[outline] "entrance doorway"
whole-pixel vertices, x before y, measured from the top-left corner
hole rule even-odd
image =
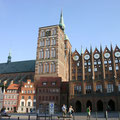
[[[16,107],[14,107],[14,112],[16,112]]]
[[[81,102],[79,101],[77,101],[75,105],[76,111],[77,112],[81,112]]]
[[[103,111],[103,103],[100,99],[97,103],[97,111]]]

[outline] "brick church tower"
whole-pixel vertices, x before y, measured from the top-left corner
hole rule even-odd
[[[39,30],[37,46],[36,64],[35,69],[35,81],[37,81],[41,78],[39,77],[61,77],[62,79],[62,81],[68,81],[70,78],[70,63],[71,49],[71,45],[67,36],[64,31],[65,29],[65,27],[62,12],[61,13],[59,25],[55,25],[43,27],[39,28]]]

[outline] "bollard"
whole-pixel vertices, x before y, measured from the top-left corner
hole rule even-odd
[[[37,120],[38,120],[38,114],[37,112],[36,119]]]
[[[120,111],[119,113],[119,120],[120,120]]]
[[[73,112],[73,120],[75,120],[75,114]]]
[[[97,111],[96,113],[96,120],[97,120]]]
[[[107,111],[105,112],[106,116],[106,120],[108,119],[108,112]]]
[[[18,119],[19,120],[19,116]]]
[[[51,120],[52,120],[52,113],[51,115]]]
[[[30,115],[28,115],[28,120],[30,120]]]

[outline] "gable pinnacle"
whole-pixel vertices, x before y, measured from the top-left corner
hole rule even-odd
[[[59,24],[60,27],[64,32],[65,26],[63,18],[63,14],[61,10],[61,12]]]

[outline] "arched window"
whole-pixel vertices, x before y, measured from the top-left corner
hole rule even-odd
[[[45,36],[45,32],[46,31],[42,30],[40,36],[43,37]]]
[[[43,46],[44,46],[44,40],[41,40],[40,43],[40,47]]]
[[[56,45],[56,39],[54,38],[52,38],[51,43],[51,45]]]
[[[49,49],[46,49],[45,54],[45,58],[49,58],[50,56],[50,54]]]
[[[55,63],[53,61],[51,64],[51,73],[55,72]]]
[[[42,59],[43,57],[44,52],[42,48],[40,51],[40,53],[39,58]]]
[[[56,35],[56,29],[54,29],[56,28],[52,29],[51,33],[52,31],[52,35]]]
[[[39,72],[39,74],[43,73],[43,65],[44,64],[40,63],[38,71],[39,70],[38,74]]]
[[[49,64],[47,62],[45,65],[45,73],[48,73],[49,71]]]
[[[49,46],[50,44],[50,38],[47,38],[46,42],[46,46]]]
[[[52,58],[56,57],[56,52],[55,48],[52,48],[51,51],[51,56]]]

